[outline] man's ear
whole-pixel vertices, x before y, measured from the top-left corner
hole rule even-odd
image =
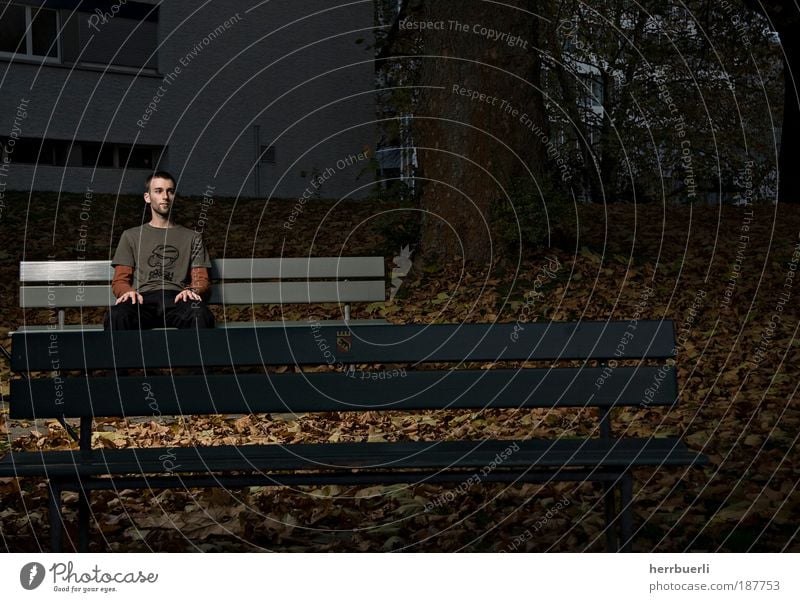
[[[145,192],[144,191],[143,196],[145,203],[149,205],[150,204],[149,193],[150,192]]]

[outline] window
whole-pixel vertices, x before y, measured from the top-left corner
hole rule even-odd
[[[123,144],[108,142],[103,143],[99,142],[30,138],[13,139],[5,137],[0,139],[0,159],[4,150],[9,160],[20,164],[32,164],[42,166],[71,166],[95,168],[145,169],[150,170],[155,168],[166,149],[160,146]]]
[[[591,74],[582,74],[579,91],[581,106],[585,108],[602,107],[603,103],[603,88],[602,83],[599,78]]]
[[[114,148],[113,144],[91,143],[85,142],[81,144],[82,156],[82,165],[85,167],[115,167],[114,154]]]
[[[124,146],[120,146],[118,151],[119,153],[119,166],[129,169],[153,169],[156,162],[154,156],[154,147],[144,147],[140,146],[136,147]]]
[[[0,55],[13,56],[42,57],[54,60],[59,60],[58,25],[58,11],[14,4],[0,5]]]
[[[69,152],[70,141],[44,139],[46,140],[36,139],[32,141],[38,155],[34,154],[35,160],[26,162],[34,162],[40,165],[66,165]]]
[[[36,140],[20,138],[18,139],[3,139],[3,146],[11,159],[15,162],[24,163],[36,163],[39,149]]]
[[[28,138],[0,138],[0,143],[5,151],[9,161],[24,164],[53,165],[66,165],[69,152],[69,141]]]
[[[597,107],[602,107],[604,99],[603,97],[604,93],[602,82],[599,78],[592,78],[590,83],[591,89],[591,98],[592,106]]]
[[[26,53],[26,8],[21,6],[7,5],[0,18],[0,51],[10,53],[15,53],[19,50]]]
[[[157,35],[158,25],[157,21],[125,17],[120,15],[108,20],[95,23],[87,13],[79,13],[78,24],[79,45],[82,50],[81,61],[85,63],[94,63],[102,65],[110,64],[136,68],[143,67],[153,69],[157,68],[157,52],[158,42]],[[157,8],[148,7],[157,15]]]
[[[152,170],[157,163],[164,150],[164,147],[142,145],[132,146],[128,144],[119,144],[107,142],[103,143],[95,142],[81,142],[82,156],[82,165],[86,167],[118,168],[125,169],[145,169]]]
[[[274,145],[267,146],[262,144],[261,149],[261,162],[275,164],[276,162],[276,150]]]
[[[157,71],[159,5],[124,0],[116,3],[87,0],[19,0],[12,3],[0,1],[0,57],[27,57],[68,64],[78,62],[92,66],[114,65],[134,69],[144,68]]]

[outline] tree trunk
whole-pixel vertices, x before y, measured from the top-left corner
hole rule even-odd
[[[601,69],[600,77],[602,96],[603,116],[599,136],[600,171],[598,185],[592,196],[592,201],[606,203],[616,201],[618,187],[617,180],[619,153],[619,145],[616,132],[612,129],[611,117],[613,105],[613,79],[609,76],[609,72]]]
[[[796,159],[800,153],[800,97],[800,41],[800,25],[795,23],[790,27],[782,28],[779,33],[784,52],[784,108],[780,142],[780,151],[778,163],[779,184],[778,195],[778,203],[800,203],[800,172],[797,168]]]
[[[546,149],[541,140],[548,134],[540,83],[540,59],[537,53],[540,22],[534,1],[515,0],[503,5],[471,0],[455,3],[450,0],[423,0],[418,11],[409,14],[406,24],[435,24],[438,29],[424,29],[420,72],[420,105],[414,120],[414,132],[420,164],[421,204],[423,211],[422,250],[425,260],[443,262],[467,260],[486,262],[493,253],[489,213],[491,201],[504,198],[503,190],[514,177],[539,178]],[[487,30],[494,30],[496,39],[487,38]]]
[[[778,32],[783,50],[784,82],[785,89],[784,98],[784,110],[778,164],[778,176],[779,180],[778,203],[800,203],[800,172],[794,164],[800,150],[800,39],[800,13],[795,2],[787,0],[744,0],[744,5],[756,12],[766,16],[774,30]]]

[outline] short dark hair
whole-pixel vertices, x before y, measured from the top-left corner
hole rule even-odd
[[[154,172],[146,178],[145,183],[144,191],[149,193],[149,188],[151,181],[155,178],[168,179],[172,181],[174,186],[176,185],[176,181],[174,177],[167,171],[160,170]]]

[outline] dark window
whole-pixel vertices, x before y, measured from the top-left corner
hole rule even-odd
[[[154,165],[154,151],[156,150],[151,147],[129,147],[121,146],[119,149],[119,166],[124,168],[133,169],[153,169]]]
[[[93,143],[85,142],[81,144],[82,150],[82,165],[88,167],[115,167],[114,156],[114,146],[110,144]]]
[[[0,13],[0,51],[11,53],[26,53],[26,7],[13,5],[5,5]]]
[[[41,140],[20,138],[16,140],[13,146],[7,145],[8,151],[13,151],[12,158],[13,162],[35,164],[37,162]]]
[[[44,164],[58,166],[64,166],[68,164],[68,160],[70,149],[70,141],[62,140],[53,140],[47,139],[42,142],[41,151],[39,157],[39,163]]]
[[[0,10],[0,52],[25,56],[58,58],[58,21],[57,12],[53,10],[14,4],[5,4]]]
[[[9,161],[14,163],[56,166],[65,166],[69,165],[88,167],[135,169],[143,169],[152,170],[167,150],[159,146],[132,146],[128,144],[94,142],[30,138],[17,138],[2,137],[0,141],[0,160],[5,152]]]
[[[31,32],[32,54],[36,56],[45,56],[53,58],[58,58],[58,28],[56,11],[50,10],[39,10],[31,9]]]
[[[69,147],[69,141],[35,139],[35,138],[5,138],[0,141],[8,157],[9,161],[24,164],[55,165],[66,165]]]
[[[129,2],[124,5],[127,9],[125,13],[121,11],[112,18],[98,18],[98,13],[79,12],[77,25],[82,62],[157,69],[158,27],[158,8],[144,4]],[[135,6],[137,11],[129,15]]]
[[[56,165],[55,158],[55,153],[57,142],[48,140],[35,140],[35,152],[34,156],[36,157],[35,162],[40,165]]]
[[[276,150],[274,145],[267,146],[262,144],[261,149],[261,162],[266,163],[276,163]]]

